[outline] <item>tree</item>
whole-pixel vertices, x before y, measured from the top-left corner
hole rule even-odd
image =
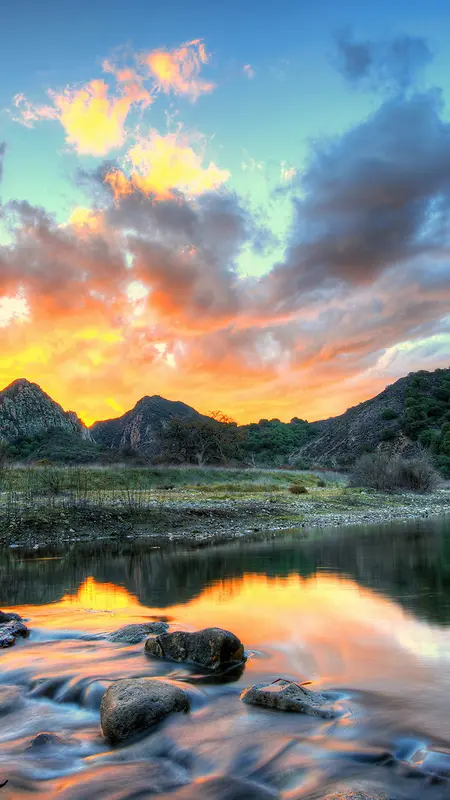
[[[163,459],[183,463],[196,463],[199,467],[207,463],[224,463],[239,456],[240,441],[241,437],[236,423],[221,412],[214,412],[214,417],[194,417],[190,419],[183,419],[173,418],[165,430],[163,437]]]

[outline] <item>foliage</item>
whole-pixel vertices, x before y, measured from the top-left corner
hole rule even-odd
[[[102,450],[100,446],[77,435],[60,429],[54,429],[32,436],[22,436],[6,447],[6,454],[9,461],[44,461],[48,463],[65,463],[82,464],[92,463],[99,460]]]
[[[240,457],[241,434],[236,423],[221,412],[214,412],[214,416],[184,419],[174,418],[169,422],[162,436],[162,461],[173,463],[186,463],[201,466],[207,463],[224,464]]]
[[[308,492],[307,488],[302,484],[292,484],[289,488],[289,492],[294,495],[307,494]]]
[[[435,379],[431,385],[427,377],[427,373],[419,372],[412,377],[411,386],[407,393],[405,404],[405,409],[402,419],[402,426],[405,433],[431,452],[438,467],[445,476],[450,477],[450,376],[448,370],[438,370],[434,373]]]
[[[390,408],[386,408],[383,412],[382,415],[382,419],[385,421],[391,421],[397,418],[398,414],[395,410]]]
[[[281,465],[286,463],[289,456],[303,445],[312,435],[312,429],[307,421],[295,417],[288,423],[284,423],[277,419],[268,420],[263,418],[257,423],[253,423],[243,426],[239,429],[242,433],[243,438],[241,448],[243,456],[248,463],[253,464]]]
[[[426,451],[422,451],[419,455],[409,459],[399,456],[390,457],[387,453],[379,452],[364,455],[356,462],[351,479],[351,484],[355,486],[374,489],[387,492],[403,490],[419,492],[430,492],[435,488],[438,482],[438,476],[430,458]]]

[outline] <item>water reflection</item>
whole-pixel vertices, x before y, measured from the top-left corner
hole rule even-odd
[[[450,531],[444,522],[378,531],[375,536],[304,542],[294,539],[242,544],[198,552],[156,550],[142,544],[116,548],[76,548],[68,553],[21,557],[16,554],[2,555],[0,607],[13,608],[29,620],[30,639],[1,654],[0,713],[2,706],[2,683],[19,687],[19,699],[6,713],[0,732],[0,780],[7,769],[11,797],[97,797],[102,784],[105,797],[133,797],[150,779],[146,764],[163,793],[165,784],[155,777],[163,760],[174,788],[216,774],[260,781],[288,798],[322,797],[327,788],[348,780],[376,780],[405,800],[449,797],[446,774],[450,775],[450,722],[446,702],[449,686],[450,629],[445,623],[449,615],[450,563],[445,561]],[[192,685],[196,678],[187,667],[146,659],[142,645],[122,646],[98,637],[122,625],[164,617],[175,628],[226,627],[242,638],[250,655],[244,673],[231,684],[197,684],[198,701],[188,719],[170,721],[160,732],[121,750],[106,750],[99,729],[99,703],[106,686],[117,677],[166,674]],[[347,712],[333,723],[245,707],[239,702],[239,693],[248,684],[277,677],[313,681],[314,687],[334,691]],[[62,738],[55,750],[31,757],[27,749],[31,736],[48,729]],[[128,777],[121,790],[116,782],[125,763]]]

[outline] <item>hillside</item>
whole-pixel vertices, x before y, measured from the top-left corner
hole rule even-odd
[[[170,401],[156,395],[140,398],[135,407],[118,418],[96,422],[91,428],[92,435],[95,441],[102,446],[120,451],[133,451],[150,458],[155,456],[159,451],[162,433],[172,419],[182,420],[202,417],[196,410],[181,402]]]
[[[23,437],[35,437],[52,430],[62,431],[88,441],[92,441],[91,434],[74,412],[67,412],[36,384],[24,379],[18,379],[0,392],[0,442],[11,443]]]
[[[389,386],[377,396],[350,409],[340,416],[313,423],[311,427],[315,435],[307,443],[291,454],[290,462],[331,467],[345,467],[351,464],[363,453],[373,451],[380,447],[388,446],[404,452],[413,449],[416,443],[431,449],[437,464],[445,474],[450,473],[450,369],[439,369],[433,372],[422,371],[408,375]]]

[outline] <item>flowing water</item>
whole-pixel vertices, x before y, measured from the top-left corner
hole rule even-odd
[[[257,797],[255,786],[265,787],[281,798],[323,798],[336,787],[367,784],[382,787],[387,797],[415,800],[450,798],[450,520],[417,522],[350,533],[346,531],[310,541],[298,534],[257,542],[239,541],[213,550],[159,549],[146,542],[73,547],[70,551],[39,550],[31,554],[9,551],[0,556],[0,608],[17,611],[28,621],[31,637],[0,653],[0,782],[9,781],[0,791],[0,798],[107,798],[111,800],[158,795],[168,798],[200,798],[208,776],[219,775],[250,781],[239,795],[226,783],[220,798]],[[193,630],[216,625],[233,631],[245,644],[248,660],[242,674],[227,682],[214,682],[186,667],[146,658],[143,643],[130,646],[112,643],[101,636],[125,624],[163,618],[174,628]],[[110,682],[120,677],[164,675],[185,682],[193,704],[190,715],[176,714],[151,734],[126,746],[110,748],[102,737],[99,722],[100,698]],[[340,715],[333,721],[245,706],[238,697],[247,685],[280,677],[312,682],[313,688],[333,693]],[[32,738],[43,731],[58,735],[59,741],[30,748]]]

